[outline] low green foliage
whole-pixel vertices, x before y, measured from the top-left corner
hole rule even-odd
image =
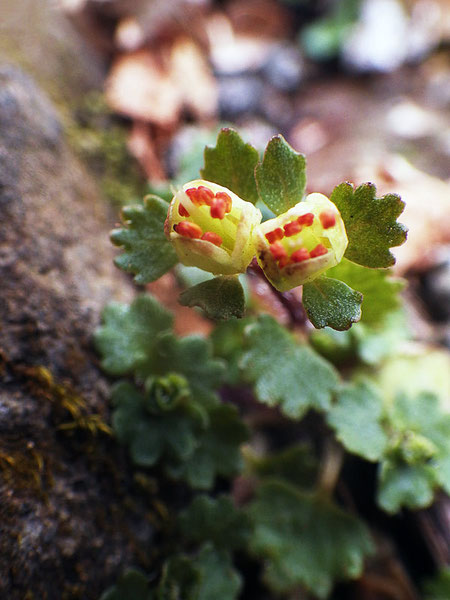
[[[148,578],[140,571],[136,569],[129,569],[118,579],[117,583],[102,594],[100,600],[155,600],[155,597],[150,589]]]
[[[450,567],[443,567],[440,571],[434,578],[431,578],[426,581],[424,587],[424,600],[447,600],[450,596]]]
[[[297,153],[284,139],[280,134],[272,138],[266,148],[262,162],[256,168],[255,175],[260,197],[269,209],[276,215],[282,214],[302,200],[306,184],[306,164],[304,155]]]
[[[245,301],[243,288],[237,276],[222,276],[206,281],[202,282],[188,289],[180,295],[180,303],[185,306],[202,308],[208,317],[215,320],[227,320],[234,317],[239,318],[243,317],[245,310]]]
[[[313,325],[318,329],[328,326],[340,331],[349,329],[353,323],[359,321],[361,314],[361,305],[363,297],[361,293],[357,292],[341,281],[327,277],[321,276],[313,281],[304,285],[302,298],[304,307],[309,318]]]

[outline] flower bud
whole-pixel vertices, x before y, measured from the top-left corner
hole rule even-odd
[[[285,213],[254,228],[253,237],[258,263],[273,286],[280,291],[285,291],[313,280],[341,261],[348,243],[344,223],[336,206],[325,196],[319,193],[313,193]]]
[[[214,183],[202,180],[194,180],[184,185],[175,195],[170,204],[165,225],[165,233],[174,246],[180,262],[188,266],[195,266],[215,274],[232,274],[244,272],[254,256],[254,250],[252,238],[253,228],[261,223],[262,213],[250,203],[243,200],[226,188]]]

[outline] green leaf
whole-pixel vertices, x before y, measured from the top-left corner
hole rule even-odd
[[[297,153],[284,139],[280,134],[272,138],[266,148],[262,162],[256,167],[255,174],[259,194],[264,203],[277,215],[284,213],[302,200],[306,184],[305,159],[304,155]]]
[[[111,241],[116,245],[124,248],[124,252],[115,259],[115,265],[127,272],[135,274],[135,281],[141,285],[156,280],[173,267],[178,261],[175,251],[165,236],[164,231],[164,223],[167,216],[168,206],[166,202],[156,196],[147,196],[142,205],[125,206],[122,211],[122,217],[125,227],[111,231]]]
[[[196,306],[203,309],[208,317],[214,320],[227,320],[234,317],[239,318],[243,317],[245,309],[245,301],[243,288],[237,276],[221,276],[198,284],[182,292],[179,299],[180,305],[192,307]]]
[[[241,381],[241,376],[240,361],[242,357],[243,351],[244,330],[250,324],[254,322],[254,318],[249,317],[241,319],[233,319],[219,323],[211,333],[210,338],[213,344],[214,351],[214,355],[225,360],[227,364],[226,375],[226,383],[233,385],[238,385]]]
[[[338,383],[338,375],[331,365],[306,345],[296,342],[288,332],[271,317],[263,314],[255,324],[250,326],[247,330],[248,349],[244,355],[241,364],[242,368],[246,370],[245,377],[254,383],[256,395],[260,401],[270,406],[279,406],[284,414],[291,418],[300,419],[308,409],[325,410],[329,408],[332,394]]]
[[[202,577],[200,571],[189,557],[181,555],[179,556],[174,556],[167,560],[163,567],[162,575],[157,592],[156,600],[198,600],[198,591]]]
[[[245,459],[251,473],[256,475],[260,478],[278,478],[297,485],[303,489],[313,487],[317,480],[318,470],[318,462],[312,449],[309,444],[305,443],[291,446],[279,452],[260,457],[260,456],[250,454],[247,449],[245,453]]]
[[[379,468],[377,501],[380,507],[387,512],[393,514],[399,511],[402,507],[406,507],[412,510],[416,510],[430,505],[433,500],[434,490],[437,484],[436,480],[436,476],[431,466],[425,464],[409,465],[402,462],[384,461]]]
[[[194,453],[200,433],[207,423],[207,417],[194,401],[188,399],[184,402],[174,406],[173,410],[161,409],[158,414],[152,404],[152,412],[148,412],[148,398],[142,394],[130,382],[119,382],[113,389],[111,398],[114,408],[112,420],[114,431],[121,442],[129,446],[130,454],[135,464],[146,467],[152,466],[162,458],[169,460],[186,460]]]
[[[195,564],[201,575],[200,584],[196,600],[236,600],[242,587],[242,578],[233,567],[229,553],[216,549],[210,544],[206,544],[201,550],[195,562]]]
[[[362,381],[357,383],[344,385],[337,391],[336,402],[327,413],[327,422],[336,432],[337,437],[347,450],[370,461],[376,461],[381,457],[387,445],[387,436],[382,426],[381,422],[383,415],[383,406],[382,399],[374,387]]]
[[[150,590],[147,577],[140,571],[136,569],[129,569],[119,578],[116,584],[104,592],[99,600],[152,600],[154,597]]]
[[[156,338],[160,333],[171,328],[173,320],[171,313],[162,307],[156,299],[149,295],[140,295],[129,305],[114,303],[109,304],[103,311],[103,326],[97,329],[95,336],[95,343],[98,351],[103,356],[102,369],[113,375],[121,375],[132,372],[143,364],[153,360]]]
[[[402,213],[405,205],[397,194],[388,194],[380,198],[376,198],[376,187],[370,183],[362,184],[354,190],[353,185],[349,183],[342,183],[335,188],[330,199],[338,208],[344,221],[349,242],[345,255],[349,260],[364,266],[374,268],[383,268],[391,266],[396,262],[389,248],[401,245],[406,239],[407,230],[403,225],[396,222],[397,217]]]
[[[424,600],[448,600],[450,597],[450,566],[442,568],[436,576],[426,581],[424,587]]]
[[[235,550],[246,545],[250,532],[250,527],[248,516],[242,511],[236,508],[229,496],[222,495],[214,499],[204,495],[199,495],[193,501],[189,507],[179,515],[179,525],[184,537],[191,542],[198,543],[209,541],[218,549]]]
[[[389,277],[390,272],[385,270],[379,270],[369,269],[356,264],[349,261],[344,258],[338,265],[332,268],[327,271],[327,276],[342,281],[352,288],[356,289],[363,294],[362,314],[361,321],[370,325],[376,325],[383,322],[387,314],[399,308],[401,301],[399,293],[404,287],[404,281],[399,279]]]
[[[241,444],[248,440],[248,429],[240,418],[235,405],[220,405],[212,408],[209,414],[210,422],[208,428],[199,434],[196,439],[196,449],[184,462],[174,462],[167,469],[174,478],[186,480],[192,488],[206,490],[211,489],[217,476],[231,477],[240,472],[243,463],[240,448]]]
[[[362,574],[364,557],[374,550],[368,530],[360,520],[342,510],[328,500],[318,496],[300,492],[297,488],[284,482],[274,480],[262,484],[258,489],[256,498],[249,507],[249,514],[254,526],[254,532],[250,543],[253,553],[264,560],[266,567],[265,580],[276,593],[291,592],[301,584],[320,598],[327,598],[335,580],[356,578]]]
[[[205,165],[201,172],[202,178],[228,188],[244,200],[255,204],[258,199],[258,194],[254,174],[254,170],[259,158],[258,151],[252,146],[243,142],[240,136],[235,130],[228,128],[223,128],[218,135],[216,147],[205,147]]]
[[[166,333],[159,336],[157,348],[157,356],[154,362],[143,363],[137,374],[144,379],[153,374],[161,375],[168,372],[173,372],[183,375],[188,382],[195,400],[205,405],[217,404],[217,396],[216,391],[223,381],[225,373],[225,367],[222,361],[212,357],[212,345],[209,340],[194,335],[179,338],[171,333]]]
[[[363,297],[362,294],[356,291],[341,281],[327,277],[322,276],[309,283],[304,284],[302,298],[303,304],[309,319],[316,328],[321,328],[328,326],[336,330],[340,331],[349,329],[353,323],[357,322],[361,316],[361,305]]]

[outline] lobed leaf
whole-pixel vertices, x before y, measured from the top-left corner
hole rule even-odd
[[[357,383],[344,385],[336,392],[336,402],[327,413],[327,422],[336,431],[336,436],[347,450],[370,461],[375,461],[381,458],[387,446],[387,436],[382,425],[383,409],[382,397],[377,393],[375,388],[366,382],[362,381]]]
[[[180,305],[194,307],[199,307],[203,309],[208,317],[214,320],[228,320],[233,317],[242,318],[245,311],[245,301],[243,288],[237,276],[223,276],[202,282],[182,292],[179,298]]]
[[[255,528],[250,542],[250,546],[254,554],[266,562],[265,578],[270,587],[277,593],[286,593],[294,590],[301,584],[320,598],[327,598],[335,580],[356,578],[361,575],[365,556],[373,552],[373,545],[367,528],[359,519],[345,512],[328,500],[317,495],[303,493],[294,486],[284,482],[274,480],[263,483],[258,489],[256,497],[247,510]]]
[[[164,231],[164,223],[167,216],[168,206],[166,202],[159,197],[150,195],[144,198],[143,205],[125,206],[122,211],[122,218],[124,222],[124,227],[111,231],[111,240],[114,244],[123,248],[124,252],[115,259],[116,266],[135,275],[135,281],[141,285],[156,280],[173,267],[179,261],[172,246],[165,236]]]
[[[128,569],[118,580],[116,584],[104,592],[99,600],[155,600],[155,598],[149,587],[148,578],[140,570],[134,569]]]
[[[268,208],[277,215],[284,213],[302,200],[306,184],[306,164],[304,155],[297,152],[289,145],[281,135],[277,135],[270,140],[265,151],[262,162],[256,167],[255,174],[259,195]]]
[[[257,150],[249,144],[244,142],[238,133],[230,128],[223,128],[219,133],[215,147],[206,147],[204,153],[205,165],[201,172],[202,179],[216,183],[225,187],[232,191],[244,200],[255,204],[258,199],[258,194],[254,174],[254,170],[259,160],[259,155]]]
[[[361,321],[370,325],[376,325],[383,322],[387,314],[399,308],[401,301],[399,293],[404,287],[404,281],[399,279],[390,277],[390,272],[385,270],[378,270],[370,269],[356,264],[344,258],[338,265],[332,268],[327,271],[327,277],[334,278],[342,281],[352,288],[356,289],[363,294],[362,314]]]
[[[248,348],[242,359],[241,364],[247,378],[254,383],[256,395],[260,401],[271,406],[279,406],[284,414],[291,418],[300,419],[308,409],[325,410],[329,408],[332,394],[338,384],[338,375],[334,368],[324,359],[306,345],[296,342],[288,332],[271,317],[264,315],[247,329]]]
[[[172,328],[173,317],[156,299],[149,295],[141,295],[136,298],[131,305],[111,303],[105,308],[102,315],[103,324],[95,333],[95,343],[98,351],[102,356],[102,368],[107,372],[113,375],[121,375],[129,373],[154,359],[157,335]]]
[[[407,229],[403,225],[396,222],[397,217],[402,213],[405,205],[397,194],[388,194],[380,198],[376,198],[376,188],[374,184],[366,183],[354,189],[351,183],[342,183],[334,189],[330,198],[339,210],[344,221],[349,242],[344,256],[354,262],[363,266],[374,268],[385,268],[391,266],[395,263],[395,259],[389,249],[404,243],[406,239]]]
[[[319,329],[328,326],[336,330],[341,331],[349,329],[353,323],[357,322],[361,317],[361,305],[363,298],[361,293],[354,290],[343,282],[329,277],[322,276],[309,283],[304,284],[302,299],[304,307],[308,317],[314,326]]]

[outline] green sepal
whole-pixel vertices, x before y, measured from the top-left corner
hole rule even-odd
[[[122,208],[122,218],[124,226],[111,232],[111,241],[117,246],[123,247],[124,252],[115,258],[115,264],[123,270],[134,274],[136,283],[143,284],[154,281],[171,269],[179,261],[172,246],[165,236],[164,231],[164,223],[167,216],[168,206],[166,202],[157,196],[150,195],[144,198],[143,205],[132,205]]]
[[[357,322],[361,317],[361,305],[363,298],[361,293],[354,290],[343,282],[329,277],[322,276],[309,283],[304,284],[303,289],[302,301],[308,317],[313,325],[318,329],[328,326],[336,330],[341,331],[349,329],[353,323]]]
[[[190,288],[181,293],[179,299],[180,304],[184,306],[194,307],[198,307],[204,310],[208,318],[215,320],[228,320],[233,317],[242,318],[245,311],[245,302],[244,291],[240,282],[237,276],[222,276],[209,280],[205,281]]]
[[[270,140],[265,151],[262,162],[256,167],[255,174],[259,195],[268,208],[278,215],[284,213],[302,200],[305,191],[306,181],[306,163],[304,155],[297,152],[289,145],[281,135],[277,135]]]
[[[366,183],[354,189],[353,185],[349,183],[342,183],[333,190],[330,200],[336,205],[340,212],[345,225],[349,242],[344,256],[357,264],[372,268],[386,268],[395,264],[395,259],[389,249],[405,243],[407,232],[407,228],[395,220],[403,212],[405,204],[397,194],[388,194],[380,198],[376,198],[376,186],[371,183]]]
[[[202,179],[216,183],[225,187],[232,191],[243,200],[255,204],[258,199],[258,194],[254,174],[254,170],[259,160],[259,153],[250,143],[245,143],[237,132],[230,128],[223,128],[219,133],[215,147],[206,147],[204,152],[205,162],[204,168],[200,171]]]
[[[354,516],[344,511],[327,499],[315,494],[304,493],[296,487],[283,481],[270,480],[265,482],[257,489],[256,498],[250,505],[248,510],[254,529],[250,543],[251,551],[265,562],[265,580],[276,593],[288,593],[303,585],[319,598],[327,598],[335,580],[358,578],[362,573],[365,556],[373,552],[373,544],[368,530],[364,523]]]

